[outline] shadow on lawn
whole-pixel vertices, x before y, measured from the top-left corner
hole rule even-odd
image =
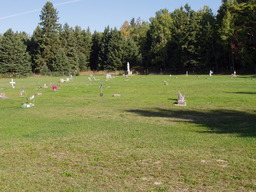
[[[207,112],[203,112],[183,110],[169,110],[156,108],[151,110],[128,110],[127,112],[135,113],[147,117],[154,117],[175,118],[179,119],[188,120],[194,123],[202,125],[202,126],[206,126],[209,130],[204,132],[225,134],[223,133],[235,133],[245,137],[256,137],[256,114],[251,114],[244,112],[237,111],[231,110],[214,110]]]
[[[253,94],[251,95],[256,94],[256,92],[229,92],[227,93],[240,94]]]
[[[246,76],[238,76],[238,78],[256,78],[256,75],[248,75]]]

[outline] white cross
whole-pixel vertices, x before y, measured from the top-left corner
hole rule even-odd
[[[12,84],[12,88],[15,88],[14,84],[15,84],[17,83],[13,81],[13,80],[12,78],[10,83]]]

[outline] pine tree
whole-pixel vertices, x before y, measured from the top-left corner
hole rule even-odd
[[[0,41],[0,73],[9,73],[13,75],[27,75],[32,72],[31,71],[31,59],[27,51],[27,47],[24,43],[24,33],[20,34],[19,33],[15,33],[10,29],[3,34],[3,36]]]
[[[134,66],[135,67],[140,68],[142,61],[140,49],[137,43],[130,37],[131,38],[123,39],[123,59],[122,63],[123,65],[122,69],[125,70],[126,70],[126,63],[128,62]]]
[[[39,24],[40,32],[40,34],[38,29],[38,35],[36,43],[40,46],[39,47],[36,57],[35,55],[35,62],[36,64],[35,69],[39,72],[44,65],[45,65],[51,70],[53,70],[53,64],[57,51],[60,47],[59,36],[60,25],[58,22],[58,13],[51,2],[47,2],[42,9],[40,17],[41,22]]]
[[[199,17],[200,30],[198,33],[197,41],[198,53],[197,51],[198,56],[197,56],[199,63],[200,71],[204,72],[208,72],[210,69],[214,69],[215,72],[218,72],[219,68],[218,69],[217,54],[217,41],[216,43],[217,35],[216,20],[211,10],[207,5],[203,9],[198,11],[197,14]]]
[[[112,71],[122,69],[123,65],[122,60],[123,62],[123,45],[124,41],[122,39],[120,35],[120,33],[116,28],[113,30],[111,30],[110,34],[110,38],[107,46],[108,46],[107,56],[107,60],[105,64],[104,69]]]
[[[62,48],[58,50],[56,55],[55,58],[55,59],[52,66],[53,70],[54,71],[58,72],[62,72],[62,74],[64,74],[69,75],[70,71],[70,63],[67,57],[64,49]]]
[[[67,24],[65,24],[63,28],[63,30],[60,35],[62,44],[62,46],[65,50],[67,58],[69,62],[71,73],[75,74],[79,72],[79,64],[77,48],[77,40],[75,36],[74,29]]]
[[[89,29],[86,31],[81,29],[80,27],[76,26],[74,32],[76,39],[77,43],[76,44],[76,48],[78,53],[79,61],[79,69],[83,71],[88,69],[89,67],[90,54],[91,50],[92,42],[92,36]]]
[[[102,34],[98,32],[95,31],[92,36],[92,43],[90,55],[90,69],[93,70],[98,70],[102,69],[100,67],[100,62],[99,60],[101,48],[101,42]]]
[[[111,36],[110,26],[109,28],[109,26],[105,28],[103,33],[102,36],[100,44],[99,59],[99,70],[105,70],[105,66],[107,66],[107,62],[109,51],[109,44]]]
[[[32,71],[36,73],[39,73],[42,66],[40,65],[38,65],[38,61],[39,61],[41,57],[40,46],[42,39],[42,31],[40,27],[38,26],[37,26],[33,33],[33,34],[29,42],[28,43],[27,49],[31,56],[32,64]],[[46,67],[48,68],[47,65]]]

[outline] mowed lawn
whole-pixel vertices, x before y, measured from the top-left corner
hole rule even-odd
[[[191,75],[163,76],[132,76],[128,77],[118,76],[107,81],[105,76],[96,76],[97,81],[89,81],[87,76],[80,76],[74,77],[72,82],[63,82],[56,92],[51,89],[38,89],[45,83],[59,85],[59,77],[38,77],[22,79],[14,79],[16,83],[16,88],[11,88],[10,79],[0,79],[0,93],[5,93],[9,99],[0,99],[0,191],[103,191],[224,191],[256,191],[256,76],[239,76],[235,79],[228,76],[215,75],[211,77]],[[43,94],[34,98],[35,107],[30,108],[20,108],[26,99],[18,95],[23,87],[27,97],[39,92]],[[186,96],[187,107],[175,106],[179,91]],[[99,96],[101,83],[103,87],[103,97]],[[120,94],[120,97],[113,97],[112,94]]]

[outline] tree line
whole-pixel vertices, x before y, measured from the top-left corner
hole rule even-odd
[[[51,2],[47,2],[42,9],[38,25],[31,36],[23,32],[14,32],[10,29],[0,36],[0,73],[11,75],[29,75],[32,73],[45,74],[66,75],[71,74],[78,75],[80,71],[93,70],[97,71],[102,70],[112,71],[119,70],[125,70],[127,61],[131,63],[132,69],[143,74],[154,73],[167,73],[178,74],[187,71],[198,74],[208,72],[212,70],[216,73],[232,73],[235,69],[241,73],[256,73],[256,0],[223,0],[216,16],[207,5],[199,11],[193,11],[188,4],[171,12],[166,9],[160,10],[147,22],[132,18],[131,21],[125,21],[119,30],[115,28],[113,29],[107,26],[103,32],[97,32],[91,33],[89,29],[85,30],[78,26],[72,28],[68,24],[60,25],[58,22],[58,13]]]

